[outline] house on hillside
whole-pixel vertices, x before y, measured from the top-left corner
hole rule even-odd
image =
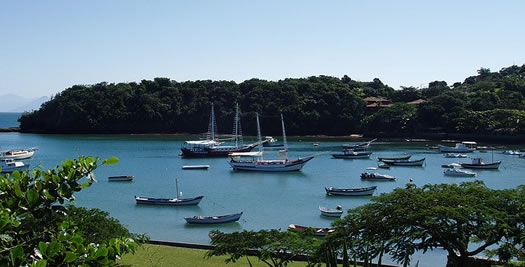
[[[369,108],[380,108],[389,107],[392,105],[390,101],[390,100],[387,99],[382,97],[367,97],[363,99],[367,103],[366,107]]]

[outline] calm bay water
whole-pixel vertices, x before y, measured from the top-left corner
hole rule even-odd
[[[18,119],[21,115],[23,113],[13,112],[0,112],[0,128],[18,127],[19,125]]]
[[[0,133],[0,150],[25,147],[36,147],[40,149],[32,159],[26,160],[32,167],[53,168],[66,158],[74,158],[80,155],[91,155],[103,158],[114,156],[119,158],[119,164],[99,167],[95,173],[99,182],[77,194],[77,205],[105,210],[130,228],[132,232],[148,234],[152,239],[202,243],[209,243],[208,232],[213,229],[228,231],[252,230],[276,228],[285,230],[290,223],[322,227],[329,227],[332,220],[320,216],[318,205],[334,208],[341,204],[345,210],[370,202],[370,197],[326,197],[324,186],[349,187],[379,186],[376,194],[392,191],[395,187],[403,187],[411,178],[416,185],[432,183],[458,183],[474,179],[448,177],[443,175],[441,164],[464,161],[471,159],[446,159],[442,154],[425,149],[426,143],[386,142],[374,142],[371,149],[373,153],[371,159],[343,160],[331,158],[330,152],[340,151],[343,141],[321,140],[290,138],[290,158],[323,153],[308,163],[301,172],[289,173],[256,173],[232,171],[225,158],[186,159],[179,157],[180,148],[184,140],[196,139],[191,137],[156,135],[141,136],[136,135],[110,136],[82,135],[47,135],[12,133]],[[482,156],[486,161],[503,160],[500,170],[480,170],[476,179],[484,181],[487,186],[497,189],[512,188],[524,183],[525,159],[504,155],[499,150],[493,153],[474,153],[470,156]],[[361,181],[360,175],[367,167],[377,166],[376,156],[396,155],[403,153],[414,154],[413,159],[426,158],[425,167],[393,167],[389,170],[380,169],[376,171],[398,177],[396,182],[383,182]],[[183,197],[206,196],[197,207],[164,207],[135,205],[134,196],[175,197],[175,178],[179,178],[179,190],[183,192]],[[183,217],[197,215],[222,215],[241,211],[245,212],[239,222],[222,225],[202,226],[187,225]],[[437,250],[416,256],[422,266],[444,265],[446,258],[444,250]],[[107,182],[107,175],[135,175],[134,182]],[[182,170],[181,166],[191,164],[211,164],[210,170]],[[317,148],[312,145],[313,141],[321,143]]]

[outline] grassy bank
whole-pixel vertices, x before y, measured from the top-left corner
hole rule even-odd
[[[214,257],[207,259],[203,258],[207,250],[184,248],[146,244],[138,249],[134,255],[130,254],[124,255],[122,259],[117,262],[123,266],[145,266],[160,267],[164,266],[177,267],[188,267],[192,266],[209,267],[232,267],[249,266],[246,258],[242,258],[238,262],[225,264],[226,257]],[[262,267],[267,265],[260,261],[255,257],[249,257],[254,267]],[[306,262],[293,262],[287,266],[293,267],[306,266]]]

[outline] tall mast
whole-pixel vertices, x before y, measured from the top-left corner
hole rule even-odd
[[[256,114],[257,130],[258,136],[258,140],[259,152],[261,152],[261,160],[262,158],[263,148],[261,132],[260,127],[259,116],[257,112]]]
[[[176,178],[176,199],[180,198],[179,197],[178,181],[178,178]]]
[[[217,133],[217,129],[215,117],[214,110],[214,105],[212,102],[211,109],[210,118],[208,132],[208,140],[215,140],[216,136],[214,135]]]
[[[282,129],[283,139],[284,151],[286,160],[287,159],[287,155],[288,149],[287,143],[285,130],[285,126],[283,116],[281,112],[280,116],[281,114]]]
[[[236,112],[234,120],[234,128],[233,133],[235,142],[235,146],[238,147],[238,146],[243,144],[242,133],[242,131],[240,121],[240,112],[238,103],[236,103]]]

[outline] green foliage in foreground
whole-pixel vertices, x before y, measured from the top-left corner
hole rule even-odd
[[[42,267],[47,265],[52,266],[112,266],[120,255],[134,251],[137,244],[130,238],[112,239],[105,243],[87,243],[82,234],[72,220],[67,217],[68,208],[64,207],[64,203],[74,200],[74,193],[90,186],[95,180],[93,173],[101,159],[89,157],[80,157],[76,160],[65,160],[58,168],[47,170],[34,170],[30,172],[14,172],[10,175],[0,176],[0,266],[16,266],[25,265]],[[117,162],[116,157],[102,161],[102,164],[112,164]]]
[[[118,264],[122,266],[131,266],[172,267],[192,267],[196,266],[203,267],[242,267],[247,266],[247,261],[225,262],[228,258],[227,256],[218,256],[210,258],[206,257],[207,250],[194,249],[184,248],[165,246],[145,244],[137,249],[136,253],[123,255],[121,260],[118,260]],[[268,265],[258,260],[257,257],[249,256],[250,260],[254,267],[263,267]],[[302,267],[306,266],[306,262],[292,262],[287,265],[289,267]]]

